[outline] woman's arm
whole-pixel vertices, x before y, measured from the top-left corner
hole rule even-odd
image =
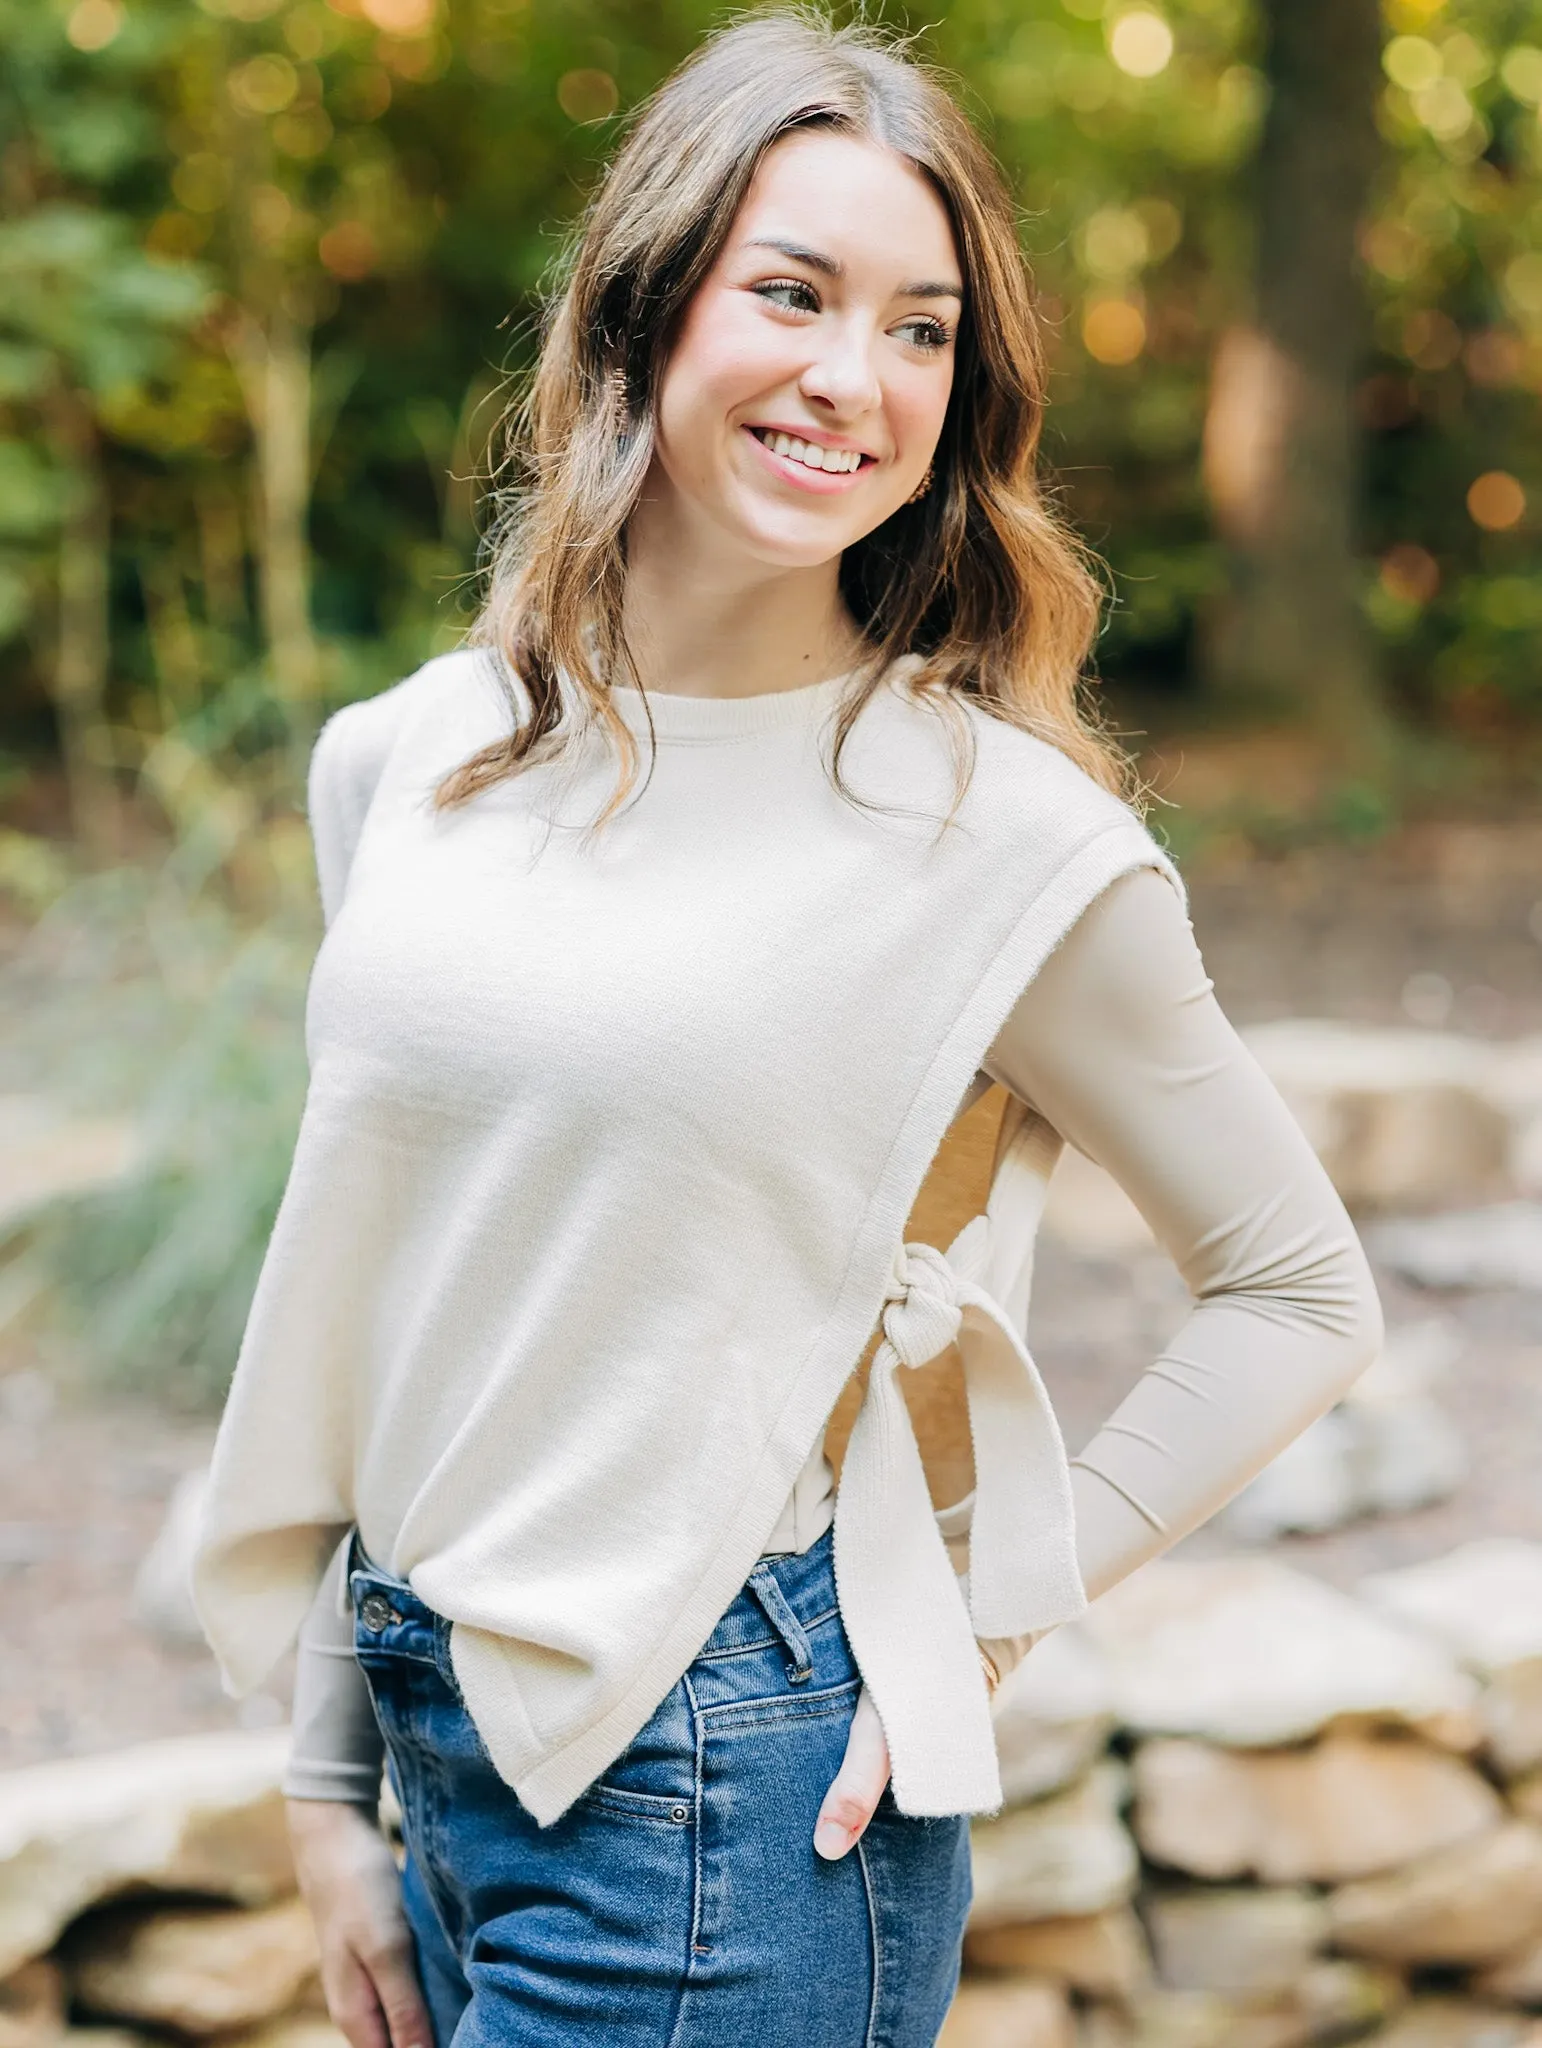
[[[292,1716],[292,1746],[282,1785],[285,1798],[355,1804],[373,1815],[377,1812],[384,1748],[364,1674],[354,1655],[353,1624],[342,1593],[349,1544],[345,1539],[336,1552],[299,1632]]]
[[[353,1654],[353,1628],[342,1589],[349,1545],[346,1539],[334,1554],[299,1633],[292,1714],[293,1740],[282,1791],[289,1799],[364,1806],[372,1816],[377,1811],[383,1749],[366,1682]],[[330,926],[340,906],[368,807],[391,746],[413,678],[373,697],[344,708],[324,723],[311,752],[307,780],[307,809],[324,924]]]
[[[1187,1282],[1196,1304],[1177,1335],[1072,1463],[1081,1574],[1091,1599],[1210,1517],[1347,1389],[1380,1347],[1383,1326],[1374,1284],[1348,1215],[1300,1128],[1218,1006],[1184,913],[1170,885],[1153,870],[1127,875],[1092,906],[1017,1005],[986,1060],[987,1071],[1032,1105],[1128,1193]]]
[[[298,1884],[317,1929],[322,1986],[330,2015],[352,2048],[431,2048],[432,2031],[418,1978],[395,1858],[377,1823],[383,1747],[366,1680],[353,1652],[353,1628],[342,1590],[349,1545],[345,1539],[335,1553],[300,1630],[292,1715],[292,1743],[282,1787]],[[324,922],[330,925],[341,904],[369,802],[387,754],[408,684],[336,714],[318,736],[309,767],[307,801]]]

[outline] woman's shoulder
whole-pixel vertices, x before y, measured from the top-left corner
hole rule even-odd
[[[960,823],[996,852],[1008,869],[1054,873],[1074,862],[1111,872],[1151,866],[1166,876],[1182,898],[1185,888],[1167,849],[1151,831],[1135,801],[1108,786],[1053,739],[1001,717],[976,698],[961,692],[956,699],[968,720],[971,759],[968,787],[958,814]]]
[[[1123,795],[1105,785],[1051,738],[1001,716],[975,696],[961,691],[954,697],[967,719],[972,744],[973,770],[971,785],[980,803],[1000,812],[1003,821],[1034,819],[1063,828],[1081,823],[1091,830],[1124,825],[1145,832],[1139,810]]]
[[[311,812],[338,802],[351,810],[366,806],[396,748],[417,731],[445,731],[462,722],[462,714],[478,710],[498,695],[496,667],[484,650],[467,647],[431,659],[407,677],[373,696],[353,701],[332,714],[322,727],[313,748],[309,779],[309,799]]]
[[[370,807],[395,755],[409,755],[416,765],[434,753],[434,736],[452,736],[471,722],[471,709],[487,705],[496,695],[497,670],[480,650],[464,648],[430,660],[406,678],[371,697],[356,700],[335,712],[323,725],[312,750],[307,783],[307,810],[316,856],[323,906],[328,922],[337,907]]]
[[[314,753],[348,774],[350,781],[374,769],[377,775],[402,732],[421,714],[438,715],[480,687],[485,687],[487,659],[480,649],[462,648],[431,659],[411,674],[376,694],[344,705],[327,719],[318,736]]]

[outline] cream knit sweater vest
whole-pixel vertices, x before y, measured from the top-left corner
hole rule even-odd
[[[362,815],[357,852],[313,974],[306,1020],[312,1085],[221,1430],[194,1579],[199,1610],[233,1691],[257,1685],[291,1642],[340,1530],[356,1521],[365,1547],[450,1620],[454,1672],[491,1759],[538,1821],[551,1822],[617,1757],[679,1677],[747,1576],[875,1323],[885,1330],[836,1506],[836,1567],[845,1624],[889,1737],[899,1807],[916,1814],[990,1810],[1001,1795],[975,1636],[1024,1635],[1082,1607],[1065,1451],[1022,1339],[1029,1251],[1055,1139],[1026,1114],[1009,1122],[990,1206],[948,1253],[899,1243],[905,1217],[950,1120],[1013,1001],[1090,901],[1123,872],[1167,861],[1134,817],[1056,751],[970,707],[976,768],[957,821],[938,837],[953,789],[946,729],[893,672],[857,722],[842,764],[851,787],[887,810],[855,809],[832,789],[821,761],[840,681],[738,702],[653,696],[657,756],[647,788],[592,844],[580,831],[614,781],[613,758],[596,743],[577,770],[537,767],[449,814],[432,809],[435,781],[506,726],[507,712],[482,657],[462,652],[334,719],[318,744],[311,801],[319,843],[335,810]],[[966,1357],[978,1485],[967,1608],[931,1512],[896,1375],[957,1337]],[[640,699],[616,696],[640,732]]]

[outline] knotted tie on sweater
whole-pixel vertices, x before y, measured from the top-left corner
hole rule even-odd
[[[926,1244],[903,1244],[896,1253],[868,1387],[850,1439],[836,1508],[836,1564],[843,1614],[859,1667],[885,1728],[897,1801],[909,1813],[980,1811],[1000,1806],[1001,1790],[987,1690],[974,1639],[1025,1635],[1071,1619],[1087,1607],[1077,1560],[1069,1466],[1056,1417],[1023,1337],[1033,1241],[1060,1141],[1041,1119],[1014,1103],[1005,1122],[987,1209],[962,1229],[945,1254]],[[967,1601],[944,1546],[898,1376],[899,1367],[923,1367],[956,1341],[962,1359],[975,1467]],[[912,1759],[926,1763],[925,1794],[912,1774]]]

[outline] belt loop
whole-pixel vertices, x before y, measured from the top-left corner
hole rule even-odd
[[[813,1666],[811,1647],[806,1633],[769,1566],[763,1560],[756,1563],[747,1585],[788,1652],[788,1679],[791,1684],[802,1684],[812,1676]]]
[[[355,1523],[349,1534],[340,1595],[345,1611],[352,1612],[355,1607],[355,1582],[359,1575],[368,1568],[368,1561],[364,1552],[359,1530]]]

